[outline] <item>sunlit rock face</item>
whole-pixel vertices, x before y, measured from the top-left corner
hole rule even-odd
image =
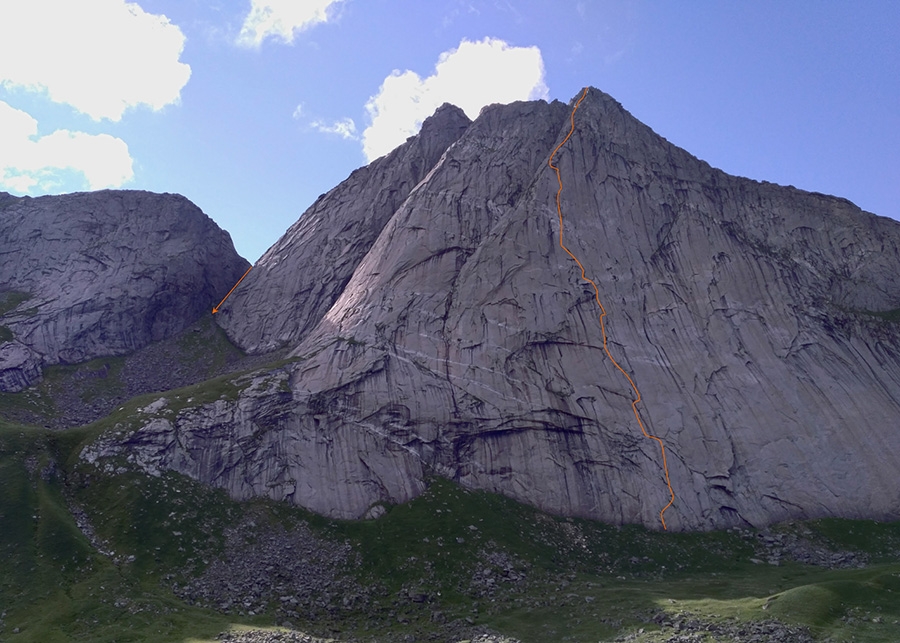
[[[556,176],[546,161],[569,131],[572,104],[538,102],[488,106],[471,125],[456,116],[355,174],[317,202],[269,252],[222,322],[234,340],[257,352],[288,344],[296,361],[245,382],[237,398],[186,409],[122,436],[91,455],[99,461],[140,444],[144,460],[228,489],[236,498],[267,494],[334,517],[359,518],[378,502],[403,502],[423,491],[426,475],[444,475],[472,488],[493,490],[556,513],[661,528],[659,513],[669,499],[659,444],[644,437],[632,411],[633,389],[604,353],[598,303],[575,262],[560,248]],[[609,350],[643,394],[638,409],[649,432],[663,439],[675,502],[664,516],[669,530],[702,529],[822,516],[900,518],[900,329],[887,313],[900,307],[900,223],[863,212],[846,200],[726,175],[662,139],[599,90],[590,89],[575,116],[575,132],[554,158],[561,171],[565,243],[599,287]],[[426,140],[433,146],[415,173],[398,170],[399,159]]]
[[[228,333],[233,342],[250,353],[263,353],[294,346],[310,332],[339,297],[354,271],[398,208],[438,161],[446,149],[463,134],[471,122],[461,109],[446,103],[423,123],[420,133],[390,153],[355,171],[337,187],[320,197],[259,261],[216,316],[216,320]]]
[[[0,322],[14,338],[12,345],[0,349],[0,386],[17,391],[41,377],[36,364],[76,363],[103,356],[122,355],[153,342],[174,335],[210,311],[250,264],[236,254],[229,236],[191,202],[179,195],[107,190],[95,192],[19,199],[3,193],[0,203],[0,303],[4,302]]]

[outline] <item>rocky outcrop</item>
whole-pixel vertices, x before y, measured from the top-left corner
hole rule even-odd
[[[397,444],[385,445],[379,435],[361,435],[352,427],[327,434],[319,432],[315,420],[301,427],[296,424],[297,406],[290,388],[291,368],[286,368],[238,377],[229,385],[237,399],[218,399],[208,404],[185,407],[185,401],[163,397],[137,412],[138,431],[122,430],[108,434],[82,451],[83,460],[105,467],[109,473],[119,471],[120,466],[135,467],[153,476],[169,469],[225,489],[237,500],[265,496],[295,502],[327,516],[348,517],[347,507],[360,508],[359,515],[373,505],[389,498],[402,503],[425,491],[423,463],[416,453]],[[297,469],[305,472],[298,478]]]
[[[11,392],[21,391],[41,379],[41,363],[40,356],[22,343],[17,341],[8,341],[0,344],[0,391]]]
[[[225,329],[232,341],[250,353],[262,353],[297,344],[321,319],[341,293],[358,265],[395,211],[438,161],[443,153],[463,134],[470,122],[461,109],[446,103],[422,124],[421,131],[389,154],[354,172],[338,186],[318,199],[272,248],[266,252],[216,316],[217,323]]]
[[[99,356],[121,355],[175,334],[209,312],[249,265],[235,253],[230,237],[183,196],[134,191],[103,191],[54,196],[0,199],[0,293],[6,293],[0,324],[7,328],[18,344],[3,351],[23,355],[23,345],[45,364],[81,362]],[[30,375],[12,377],[6,390],[14,390],[33,381],[34,368],[28,368]]]
[[[130,453],[145,470],[168,467],[229,490],[233,496],[270,495],[335,517],[360,517],[376,502],[401,502],[420,493],[432,471],[472,487],[498,491],[551,512],[660,527],[659,511],[669,501],[659,446],[643,436],[632,412],[633,390],[606,356],[595,294],[558,242],[557,179],[546,160],[569,131],[572,104],[533,102],[487,107],[397,207],[330,306],[301,337],[279,385],[263,388],[264,372],[233,401],[221,400],[148,422],[91,450],[94,462]],[[726,175],[662,139],[602,92],[590,89],[575,118],[575,131],[556,157],[563,183],[564,240],[599,288],[610,351],[642,391],[639,411],[648,430],[665,442],[675,503],[665,516],[669,529],[700,529],[830,515],[896,519],[900,514],[900,459],[900,328],[891,320],[900,306],[900,223],[863,212],[846,200]],[[335,257],[312,256],[298,227],[279,244],[278,262],[304,256],[308,272],[326,276]],[[368,202],[360,202],[345,214],[366,217]],[[268,304],[275,309],[296,292],[282,292]],[[353,177],[331,194],[350,188]]]

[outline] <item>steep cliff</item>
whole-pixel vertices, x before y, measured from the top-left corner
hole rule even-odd
[[[0,202],[0,327],[5,328],[0,349],[0,390],[17,391],[37,380],[41,364],[76,363],[100,356],[121,355],[180,332],[210,310],[249,264],[237,255],[228,235],[183,196],[134,191],[103,191],[34,198],[17,198],[4,194]]]
[[[217,321],[226,331],[234,342],[249,353],[264,353],[296,344],[317,324],[341,293],[358,265],[401,203],[439,160],[446,149],[460,137],[471,122],[461,109],[446,103],[422,123],[421,131],[389,154],[354,172],[336,188],[321,196],[260,260],[216,316]]]
[[[659,445],[643,436],[632,412],[633,389],[604,353],[598,303],[576,264],[558,245],[557,178],[546,161],[569,132],[572,104],[532,102],[490,106],[446,149],[419,185],[383,205],[384,226],[366,223],[361,241],[344,240],[326,253],[322,241],[354,221],[371,222],[371,198],[349,202],[360,181],[354,175],[315,205],[310,223],[298,222],[267,256],[268,265],[301,267],[328,295],[284,278],[251,307],[262,319],[299,317],[256,336],[252,350],[294,341],[293,363],[234,383],[235,396],[188,408],[164,401],[135,427],[106,438],[85,453],[94,462],[124,455],[147,470],[174,469],[243,497],[268,494],[332,516],[358,517],[381,501],[402,502],[419,494],[432,471],[472,487],[495,490],[556,513],[660,527],[659,511],[669,500]],[[846,200],[726,175],[663,140],[599,90],[590,89],[575,117],[574,133],[554,158],[561,172],[565,242],[598,286],[610,352],[643,393],[638,409],[649,432],[664,440],[675,503],[665,516],[669,529],[696,529],[830,515],[883,518],[900,516],[900,340],[896,311],[900,306],[900,223],[863,212]],[[330,228],[324,207],[329,198],[342,205],[340,225]],[[241,315],[249,303],[232,308],[225,328],[235,328]],[[338,273],[332,272],[341,247],[353,249]],[[391,186],[367,184],[366,194],[382,194]],[[293,296],[311,303],[284,307]],[[399,150],[363,172],[398,156]]]

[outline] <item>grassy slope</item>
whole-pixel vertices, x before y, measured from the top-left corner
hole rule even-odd
[[[81,435],[59,435],[39,430],[3,425],[0,431],[0,519],[0,612],[7,612],[0,640],[47,642],[60,641],[178,641],[186,635],[212,636],[222,628],[224,621],[221,617],[188,608],[154,582],[152,570],[114,562],[98,554],[78,528],[63,498],[65,467],[50,464],[60,462]],[[124,517],[135,511],[135,503],[126,484],[116,495],[116,505],[109,507]],[[109,495],[97,494],[98,503],[111,499]],[[130,535],[125,531],[121,539],[127,544]],[[12,633],[16,626],[22,630],[17,636]],[[117,606],[116,601],[124,598],[128,601]]]
[[[465,491],[446,481],[435,481],[428,493],[410,504],[394,508],[383,520],[367,523],[345,523],[339,528],[360,543],[366,562],[364,569],[377,578],[389,578],[389,593],[428,575],[425,568],[430,561],[439,569],[440,586],[424,590],[441,591],[452,608],[471,612],[472,599],[460,591],[461,579],[469,575],[467,564],[489,542],[530,563],[531,588],[498,604],[479,599],[478,620],[525,641],[559,640],[597,641],[598,637],[614,637],[621,628],[645,626],[646,616],[659,610],[751,619],[774,618],[811,627],[814,633],[842,639],[851,635],[873,641],[896,641],[900,630],[900,603],[893,592],[900,591],[900,525],[858,521],[818,521],[784,528],[807,529],[827,537],[836,545],[855,543],[859,551],[869,551],[880,564],[864,569],[831,571],[795,564],[776,566],[752,564],[753,549],[738,533],[667,534],[636,527],[615,528],[591,521],[556,519],[493,494]],[[882,624],[860,621],[848,627],[841,619],[842,615],[881,615]]]
[[[393,507],[377,522],[332,522],[300,510],[265,502],[254,503],[273,523],[304,523],[330,538],[349,539],[361,554],[360,579],[381,585],[380,600],[364,614],[345,614],[343,623],[327,626],[352,631],[374,622],[383,634],[432,631],[431,612],[441,609],[449,620],[466,617],[527,641],[561,640],[596,641],[642,627],[647,631],[634,640],[653,640],[654,627],[647,616],[659,610],[751,619],[773,617],[810,626],[815,634],[842,640],[896,641],[900,616],[900,563],[890,558],[900,542],[900,525],[836,520],[808,523],[804,526],[838,544],[871,551],[878,564],[862,569],[830,571],[793,564],[778,566],[751,564],[752,547],[736,533],[666,534],[633,527],[615,528],[588,521],[556,519],[494,494],[466,491],[444,480],[435,480],[425,495],[407,505]],[[90,429],[57,433],[6,425],[0,429],[0,604],[6,613],[0,639],[12,641],[147,641],[208,640],[234,623],[273,625],[272,614],[249,618],[222,615],[183,604],[167,589],[166,575],[201,567],[220,550],[220,534],[246,507],[176,475],[153,478],[132,474],[109,476],[80,472],[75,455]],[[528,580],[525,588],[510,587],[491,596],[475,596],[470,581],[483,551],[501,551]],[[113,557],[100,556],[77,527],[69,509],[72,500],[84,508]],[[421,604],[396,600],[403,589],[426,596]],[[880,616],[882,623],[861,620],[864,615]]]
[[[354,572],[364,584],[378,587],[375,603],[362,612],[345,612],[334,622],[294,623],[313,630],[354,634],[369,641],[373,630],[381,636],[435,632],[434,612],[442,613],[439,620],[480,623],[527,641],[597,641],[635,632],[635,641],[653,641],[659,628],[648,622],[653,613],[687,611],[713,618],[776,618],[809,626],[815,635],[841,640],[900,641],[900,524],[831,520],[784,526],[784,531],[808,530],[835,548],[870,552],[870,568],[832,571],[790,563],[779,566],[751,563],[755,547],[738,533],[676,534],[555,518],[491,493],[468,491],[436,478],[423,496],[371,522],[333,522],[298,509],[265,501],[250,503],[271,521],[285,526],[307,525],[326,538],[353,542],[362,562]],[[82,444],[117,423],[135,423],[136,409],[160,396],[153,394],[133,399],[94,425],[57,433],[0,420],[0,615],[0,641],[205,641],[232,625],[273,625],[276,614],[247,617],[221,614],[182,603],[169,588],[188,571],[198,572],[222,550],[222,533],[249,508],[179,476],[107,475],[77,461]],[[170,409],[236,395],[239,386],[233,374],[167,393]],[[48,417],[55,413],[51,398],[37,389],[0,398],[0,417],[10,417],[14,405]],[[500,556],[524,582],[509,583],[500,569],[492,569],[500,589],[493,593],[472,582],[490,556]],[[84,378],[79,394],[89,399],[117,385],[119,371],[111,365],[108,378]],[[108,555],[101,554],[76,525],[72,509],[83,509]],[[179,347],[184,354],[225,353],[221,346],[197,344],[198,335],[186,335]],[[43,386],[61,386],[73,378],[64,368],[49,373]],[[94,367],[89,364],[77,368],[82,375]]]

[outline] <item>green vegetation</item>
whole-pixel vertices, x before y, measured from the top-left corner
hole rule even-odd
[[[52,399],[42,389],[41,384],[18,393],[12,393],[0,392],[0,419],[14,422],[22,418],[29,418],[32,423],[41,423],[46,419],[53,417],[56,413]]]
[[[884,311],[875,311],[864,309],[845,308],[838,305],[838,309],[842,312],[862,316],[865,318],[872,318],[886,322],[900,322],[900,308]]]
[[[121,377],[126,357],[105,357],[74,365],[52,365],[44,368],[42,381],[20,393],[0,393],[0,418],[13,422],[27,421],[36,424],[49,424],[59,416],[56,398],[61,395],[72,397],[80,403],[89,404],[100,398],[112,398],[125,394],[125,385]]]
[[[366,346],[366,341],[358,340],[354,337],[348,337],[338,336],[337,339],[348,344],[352,346]]]
[[[173,641],[189,635],[208,638],[227,627],[227,621],[219,615],[186,606],[154,581],[153,565],[143,560],[141,566],[99,555],[76,525],[67,496],[73,491],[65,482],[72,472],[60,463],[70,458],[89,433],[82,430],[61,434],[0,423],[0,523],[0,605],[6,614],[0,636],[3,640],[45,642],[68,641]],[[144,505],[134,496],[133,485],[107,481],[107,487],[99,483],[96,494],[84,488],[83,493],[99,502],[110,501],[105,511],[121,520],[142,519]],[[134,531],[125,530],[111,542],[123,550],[145,539],[133,537]],[[108,485],[121,485],[118,492],[110,493]],[[153,539],[136,550],[155,546]],[[159,530],[138,523],[151,534]]]
[[[43,368],[43,380],[21,393],[0,393],[0,418],[11,422],[34,424],[44,426],[58,426],[64,416],[64,408],[83,405],[110,408],[133,395],[126,381],[130,370],[133,374],[146,366],[147,362],[161,372],[180,367],[204,381],[181,390],[187,393],[182,399],[187,400],[193,391],[202,393],[196,399],[217,399],[224,393],[231,399],[241,390],[227,383],[241,373],[212,379],[208,379],[243,354],[232,344],[222,330],[207,318],[168,343],[161,343],[147,350],[148,354],[136,354],[120,357],[104,357],[77,364],[59,364]],[[0,327],[0,342],[5,341],[5,327]]]
[[[126,388],[120,376],[126,361],[124,357],[104,357],[95,359],[75,365],[69,365],[59,364],[46,367],[43,372],[44,378],[43,388],[48,391],[58,388],[67,387],[77,387],[79,397],[84,403],[89,403],[99,397],[110,397],[122,394]]]
[[[31,298],[31,294],[29,293],[18,291],[5,291],[0,293],[0,316],[2,316],[17,308],[23,302]]]
[[[192,364],[201,363],[205,365],[209,376],[228,363],[229,359],[233,359],[243,354],[228,338],[226,333],[209,316],[201,320],[194,328],[181,334],[177,340],[178,358],[182,364]]]
[[[734,531],[699,534],[663,533],[632,526],[618,528],[591,521],[556,518],[491,493],[465,490],[445,480],[435,479],[426,493],[411,503],[391,508],[379,521],[338,523],[333,528],[356,543],[364,561],[359,571],[368,582],[381,582],[389,598],[405,587],[441,598],[442,607],[452,616],[472,615],[472,603],[478,603],[477,621],[525,641],[558,640],[594,641],[613,638],[623,630],[645,628],[647,637],[632,639],[651,641],[657,628],[646,617],[657,612],[696,614],[714,622],[726,618],[753,620],[772,618],[809,627],[815,635],[842,640],[894,641],[894,623],[900,620],[900,604],[892,594],[900,584],[900,523],[882,524],[870,521],[827,520],[781,525],[781,533],[799,533],[818,542],[829,542],[838,547],[850,546],[885,564],[859,569],[830,570],[788,562],[777,566],[751,561],[755,550],[744,534]],[[528,577],[527,588],[516,589],[514,584],[496,596],[473,598],[471,587],[473,562],[484,558],[483,551],[504,551],[516,571]],[[868,621],[845,622],[855,613],[868,616]]]
[[[900,322],[900,308],[887,311],[862,311],[864,314],[876,317],[888,322]]]
[[[11,341],[14,339],[14,334],[11,329],[6,326],[0,326],[0,343]]]
[[[852,552],[869,562],[864,568],[827,569],[784,560],[769,565],[758,533],[735,530],[696,534],[658,532],[634,526],[614,527],[587,520],[558,518],[492,493],[467,489],[435,476],[421,496],[404,505],[380,507],[384,515],[371,521],[336,521],[273,501],[242,503],[172,472],[154,478],[128,469],[124,457],[101,468],[79,460],[83,447],[109,432],[128,432],[150,417],[140,410],[164,396],[167,402],[154,413],[171,419],[182,410],[222,399],[235,400],[250,383],[254,370],[233,373],[183,388],[134,397],[104,418],[84,427],[56,432],[8,421],[14,416],[54,417],[53,391],[77,383],[76,396],[85,402],[122,392],[126,357],[48,368],[42,383],[23,393],[0,395],[0,612],[0,640],[13,642],[48,641],[213,641],[216,634],[231,627],[275,625],[284,618],[275,599],[263,614],[222,613],[180,600],[172,587],[195,578],[226,553],[225,533],[252,512],[259,528],[312,531],[322,541],[351,543],[356,561],[346,571],[370,599],[309,622],[291,618],[294,625],[311,633],[346,634],[365,640],[427,639],[449,623],[482,625],[525,641],[609,641],[622,636],[648,643],[669,637],[659,622],[687,614],[710,623],[772,619],[807,627],[818,639],[894,642],[900,621],[900,524],[830,519],[777,525],[767,535],[805,540],[826,551]],[[198,330],[179,337],[176,354],[187,361],[219,354],[210,364],[228,364],[233,349],[216,329]],[[274,370],[294,359],[270,364],[271,378],[260,385],[288,393],[287,379]]]
[[[787,562],[777,566],[752,561],[756,535],[735,531],[694,534],[669,533],[553,517],[493,493],[466,490],[442,478],[432,479],[426,492],[408,504],[384,507],[386,513],[375,521],[334,521],[271,500],[241,503],[174,473],[153,477],[132,473],[109,474],[77,459],[83,446],[157,396],[132,401],[111,417],[88,427],[58,432],[0,423],[0,600],[5,612],[0,638],[10,641],[212,641],[218,632],[240,625],[274,626],[279,619],[275,612],[254,616],[226,615],[184,603],[171,592],[172,583],[185,581],[223,553],[223,533],[249,511],[284,529],[308,528],[324,539],[351,542],[360,563],[348,571],[364,586],[375,587],[374,601],[361,611],[343,613],[333,622],[293,623],[302,629],[391,638],[408,632],[422,638],[441,627],[434,619],[461,622],[466,618],[525,641],[599,641],[629,633],[635,641],[653,641],[664,635],[652,615],[688,613],[709,621],[777,619],[809,627],[814,636],[840,641],[894,641],[900,614],[900,524],[832,519],[781,525],[772,533],[793,534],[868,555],[874,565],[859,569],[825,569]],[[81,532],[73,516],[82,511],[94,529],[94,544]],[[192,395],[207,397],[216,387]],[[169,400],[187,393],[167,392]]]
[[[198,406],[221,399],[232,401],[237,399],[241,391],[239,374],[229,374],[176,390],[167,392],[163,395],[169,402],[166,407],[174,416],[184,408]],[[152,394],[146,399],[158,399],[162,394]]]
[[[900,523],[881,523],[873,521],[851,521],[829,518],[806,522],[806,524],[811,531],[819,535],[835,548],[840,549],[862,552],[868,555],[870,562],[875,564],[897,562],[900,557]]]

